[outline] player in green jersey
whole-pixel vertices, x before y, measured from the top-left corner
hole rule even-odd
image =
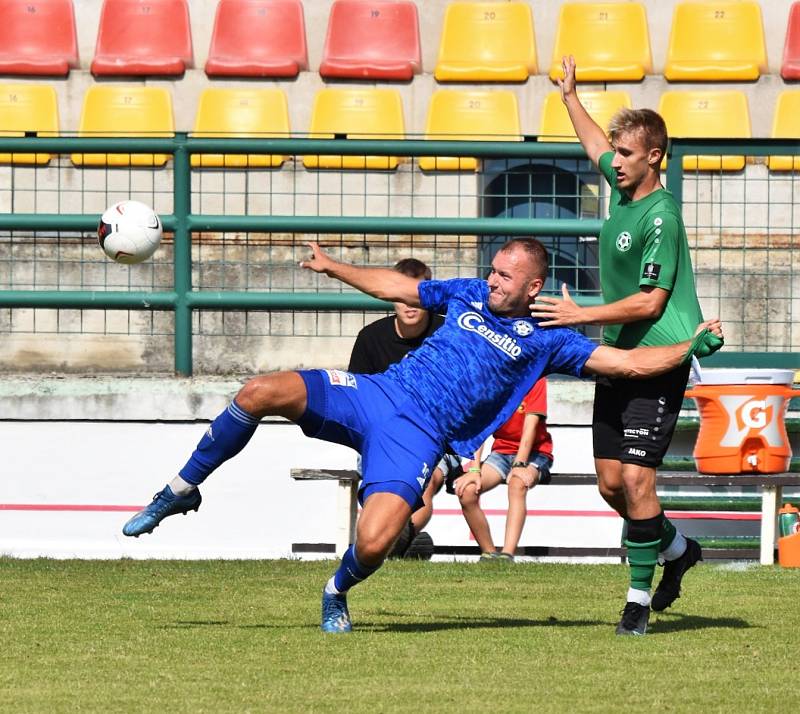
[[[559,81],[562,97],[579,140],[610,185],[609,215],[599,235],[601,288],[605,305],[582,307],[573,302],[565,285],[562,289],[563,299],[540,297],[532,308],[533,316],[543,319],[542,325],[562,326],[586,324],[602,325],[604,343],[621,348],[667,344],[688,338],[702,317],[697,297],[686,235],[679,206],[661,184],[660,167],[668,145],[665,121],[654,111],[622,109],[611,120],[608,134],[589,116],[575,92],[575,59],[571,57],[562,59],[564,78]],[[593,418],[593,447],[600,494],[626,521],[631,582],[617,635],[645,634],[651,608],[660,611],[671,605],[679,595],[683,574],[703,557],[699,543],[683,536],[664,515],[656,493],[656,472],[672,438],[688,377],[689,365],[684,365],[662,376],[634,384],[630,379],[597,379]],[[650,591],[659,554],[665,563],[664,574],[652,598]]]

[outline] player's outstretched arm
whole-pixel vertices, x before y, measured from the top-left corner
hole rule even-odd
[[[586,373],[628,379],[653,377],[675,369],[687,359],[689,352],[709,334],[722,341],[723,336],[721,322],[716,318],[699,324],[694,339],[666,346],[648,347],[640,347],[628,350],[623,350],[603,345],[594,350],[583,368]]]
[[[571,54],[569,57],[562,57],[562,67],[565,77],[557,80],[561,93],[562,100],[565,105],[577,136],[591,161],[596,165],[601,155],[612,149],[604,129],[599,126],[588,113],[581,103],[576,92],[576,63],[574,58]]]
[[[308,259],[300,262],[300,267],[337,279],[365,293],[377,298],[394,302],[399,302],[416,307],[420,307],[418,286],[421,281],[388,268],[360,267],[334,260],[322,250],[317,242],[309,242],[312,254]]]
[[[663,312],[670,294],[666,289],[650,286],[642,286],[638,292],[614,302],[591,306],[581,306],[574,302],[566,285],[562,283],[562,299],[546,296],[537,296],[535,303],[529,305],[532,317],[539,319],[541,327],[570,326],[588,324],[598,325],[625,324],[647,319],[657,319]]]

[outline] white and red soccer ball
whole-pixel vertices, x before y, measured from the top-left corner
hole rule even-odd
[[[159,246],[163,235],[163,229],[161,221],[157,214],[146,204],[132,200],[126,200],[113,204],[103,213],[99,223],[97,232],[99,244],[107,256],[117,262],[124,264],[134,264],[139,263],[151,257]]]

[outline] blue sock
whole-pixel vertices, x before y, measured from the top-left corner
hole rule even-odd
[[[233,402],[212,422],[188,461],[179,473],[184,480],[195,485],[202,483],[217,467],[240,452],[249,441],[260,421]]]
[[[364,580],[381,567],[382,564],[372,567],[362,565],[357,559],[355,552],[355,543],[349,547],[342,559],[338,569],[332,579],[335,589],[340,593],[344,593],[353,586]]]

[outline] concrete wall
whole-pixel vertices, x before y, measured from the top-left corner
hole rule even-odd
[[[335,543],[337,484],[330,482],[293,482],[288,475],[291,467],[354,468],[354,451],[304,437],[298,427],[279,419],[265,419],[245,451],[218,470],[203,486],[204,501],[199,513],[168,519],[152,535],[134,539],[121,536],[121,525],[170,479],[187,458],[209,421],[221,411],[240,385],[237,380],[77,379],[5,379],[0,382],[0,442],[3,446],[3,463],[0,467],[0,554],[22,557],[247,558],[292,556],[292,543]],[[528,506],[532,511],[520,545],[618,547],[622,522],[605,506],[593,486],[536,488],[529,496]],[[558,471],[585,471],[591,469],[590,443],[585,425],[592,384],[573,381],[553,383],[552,421],[564,425],[553,429]],[[435,499],[435,515],[428,530],[437,545],[474,546],[455,497],[441,492]],[[482,498],[496,539],[502,540],[507,502],[505,489],[499,488]]]

